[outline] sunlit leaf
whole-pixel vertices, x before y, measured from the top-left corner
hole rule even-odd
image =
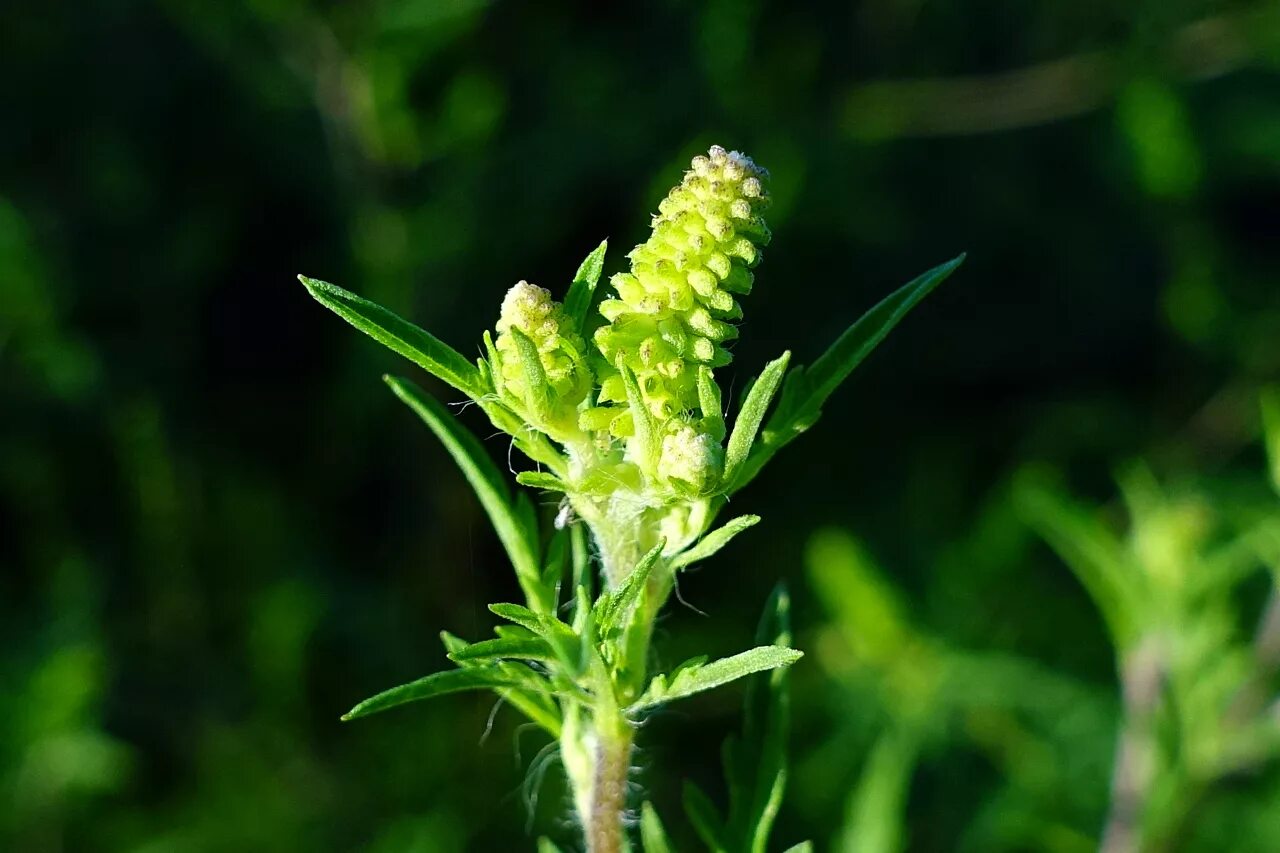
[[[398,397],[413,409],[437,436],[460,467],[489,517],[514,567],[519,582],[532,606],[544,612],[552,607],[551,593],[542,586],[536,521],[530,505],[512,497],[501,474],[477,438],[462,426],[442,404],[408,381],[387,375],[384,379]]]
[[[616,589],[602,595],[594,608],[598,627],[602,636],[606,636],[621,625],[637,603],[649,577],[650,572],[661,556],[666,541],[661,541],[642,558]]]
[[[404,704],[448,694],[473,690],[521,687],[520,680],[495,668],[464,668],[436,673],[406,684],[387,690],[361,702],[341,718],[345,721],[354,720]]]
[[[794,649],[771,645],[759,647],[709,663],[693,665],[684,664],[668,676],[659,675],[654,678],[643,696],[632,706],[632,710],[637,710],[704,692],[757,672],[791,665],[804,654]]]
[[[359,330],[428,371],[433,375],[474,399],[482,398],[488,391],[475,365],[455,350],[422,329],[385,308],[334,285],[304,276],[298,278],[315,299]]]
[[[723,480],[725,492],[735,491],[735,482],[747,459],[769,406],[781,382],[790,360],[791,352],[784,352],[781,356],[768,364],[751,387],[737,416],[727,444]]]
[[[603,270],[603,263],[608,244],[606,239],[584,259],[576,273],[564,300],[565,312],[579,333],[585,334],[586,318],[589,311],[593,296]]]
[[[449,654],[449,658],[456,662],[483,660],[512,659],[551,660],[555,658],[546,642],[540,638],[504,638],[501,637],[469,644],[464,648]]]
[[[650,802],[646,801],[642,806],[640,822],[640,831],[644,853],[674,853],[660,818]]]
[[[746,515],[735,518],[713,531],[707,534],[693,546],[671,559],[671,569],[675,571],[711,557],[739,533],[753,526],[760,521],[760,517],[755,515]]]
[[[827,399],[853,370],[865,359],[910,310],[952,273],[963,262],[965,255],[960,256],[925,273],[884,299],[846,330],[828,350],[810,367],[797,366],[787,375],[778,405],[735,480],[733,489],[740,489],[752,480],[776,452],[816,422]]]

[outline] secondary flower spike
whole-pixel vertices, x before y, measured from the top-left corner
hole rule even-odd
[[[603,358],[598,370],[601,379],[600,408],[588,411],[582,425],[596,429],[606,426],[616,435],[628,436],[633,428],[626,407],[626,386],[614,366],[619,356],[635,375],[646,407],[659,425],[698,409],[697,372],[699,365],[719,368],[732,360],[724,344],[737,337],[737,329],[730,323],[742,316],[736,297],[750,293],[753,281],[751,270],[758,262],[771,234],[760,214],[769,201],[763,183],[768,174],[745,155],[714,145],[706,155],[695,156],[682,181],[660,204],[649,239],[630,252],[631,271],[614,275],[610,282],[617,295],[600,303],[600,313],[610,322],[595,332],[594,341]]]
[[[550,291],[521,280],[509,290],[503,302],[496,328],[498,335],[495,346],[500,362],[496,383],[508,404],[555,437],[576,430],[577,406],[585,399],[593,384],[593,378],[583,356],[585,350],[583,340],[574,330],[560,303],[552,299]],[[537,355],[537,364],[532,368],[535,374],[532,378],[521,346],[520,335]]]

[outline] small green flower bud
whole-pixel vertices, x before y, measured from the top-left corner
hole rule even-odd
[[[576,428],[576,408],[585,399],[593,384],[593,377],[584,357],[585,346],[560,304],[552,299],[549,291],[521,280],[509,290],[503,302],[496,328],[498,335],[495,345],[500,363],[495,374],[495,383],[508,403],[535,425],[556,436]],[[547,389],[546,412],[529,411],[529,401],[542,392],[529,387],[530,380],[516,331],[523,334],[535,347]]]
[[[631,270],[610,279],[618,298],[605,300],[599,310],[610,323],[596,331],[594,341],[602,356],[600,405],[627,403],[621,383],[610,382],[619,355],[636,375],[646,407],[661,422],[697,409],[697,365],[716,367],[730,363],[730,356],[724,346],[738,334],[730,322],[742,316],[735,296],[751,292],[751,268],[760,261],[760,248],[769,241],[769,231],[760,214],[768,202],[762,182],[767,173],[745,155],[715,146],[705,155],[696,156],[683,180],[660,204],[650,239],[630,252]],[[602,421],[602,416],[592,416],[592,424]]]
[[[718,483],[723,470],[724,454],[719,441],[711,435],[686,424],[677,424],[663,437],[658,464],[658,475],[669,483],[676,491],[685,493],[689,497],[698,497],[710,494]]]

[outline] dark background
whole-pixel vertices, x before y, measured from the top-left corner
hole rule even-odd
[[[482,695],[462,695],[344,726],[336,718],[360,697],[445,666],[438,630],[476,639],[490,631],[484,604],[516,596],[516,584],[480,508],[446,454],[377,378],[396,370],[453,395],[316,306],[294,278],[306,272],[381,302],[473,354],[507,287],[522,277],[562,293],[582,256],[607,236],[613,273],[690,157],[713,142],[746,151],[772,171],[773,233],[729,372],[740,383],[785,347],[807,362],[874,301],[923,270],[967,250],[967,263],[898,329],[830,403],[819,426],[786,451],[734,504],[766,520],[681,584],[683,598],[707,615],[673,605],[657,641],[662,659],[739,650],[776,579],[792,584],[799,646],[816,651],[796,671],[794,770],[778,838],[835,844],[875,727],[896,712],[829,643],[835,617],[811,593],[804,554],[814,532],[835,527],[861,539],[896,590],[911,621],[947,647],[1007,651],[1035,661],[1098,699],[1102,712],[1065,748],[1093,758],[1062,771],[1077,800],[1037,807],[1021,835],[990,830],[1011,782],[961,723],[944,723],[929,742],[905,808],[910,850],[1089,849],[1104,814],[1116,695],[1111,647],[1081,587],[1008,508],[1007,482],[1025,464],[1043,464],[1092,502],[1111,501],[1115,466],[1144,457],[1161,477],[1211,479],[1251,496],[1263,485],[1255,390],[1280,376],[1280,21],[1274,3],[865,0],[857,3],[659,2],[638,7],[433,0],[366,2],[119,0],[115,2],[6,4],[0,11],[0,669],[0,846],[16,851],[527,850],[532,832],[571,841],[562,781],[540,738]],[[717,796],[716,743],[737,721],[732,689],[670,710],[645,728],[639,775],[680,839],[679,778],[696,778]],[[1274,779],[1204,816],[1205,849],[1217,849],[1213,827],[1275,811]]]

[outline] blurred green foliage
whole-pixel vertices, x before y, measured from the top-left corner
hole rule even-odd
[[[1143,566],[1192,566],[1274,515],[1256,400],[1280,375],[1280,20],[1273,2],[864,1],[856,4],[662,1],[640,7],[389,0],[365,2],[119,0],[2,8],[0,181],[0,848],[16,850],[529,850],[533,831],[568,841],[563,782],[539,739],[483,699],[462,697],[356,728],[336,721],[354,699],[444,666],[435,630],[477,635],[480,602],[510,598],[513,585],[495,539],[449,459],[373,380],[395,361],[315,310],[292,277],[303,270],[341,282],[463,346],[452,330],[489,327],[514,280],[563,281],[604,236],[621,248],[639,240],[672,172],[710,141],[749,150],[774,173],[773,239],[734,359],[749,375],[789,341],[806,364],[855,315],[913,271],[968,250],[964,274],[912,317],[828,406],[823,424],[734,500],[770,525],[736,539],[716,565],[681,582],[688,609],[667,617],[669,661],[742,649],[761,601],[781,574],[792,580],[796,644],[816,653],[793,673],[793,778],[775,837],[815,837],[821,850],[1090,850],[1104,829],[1121,711],[1110,611],[1065,542],[1054,541],[1080,582],[1034,531],[1015,471],[1047,472],[1037,485],[1124,544]],[[1242,675],[1270,582],[1256,571],[1202,601],[1204,636],[1171,628],[1184,649],[1192,707],[1157,713],[1160,749],[1191,742],[1196,753],[1162,758],[1199,769],[1221,760],[1220,703]],[[641,771],[663,816],[679,815],[680,778],[722,803],[717,748],[739,703],[730,690],[651,720]],[[1166,794],[1185,815],[1175,847],[1202,850],[1280,848],[1280,778],[1254,767],[1216,779],[1202,799]],[[1138,457],[1155,473],[1125,480],[1129,509],[1114,499],[1113,470]],[[667,819],[674,847],[685,850],[694,830]]]

